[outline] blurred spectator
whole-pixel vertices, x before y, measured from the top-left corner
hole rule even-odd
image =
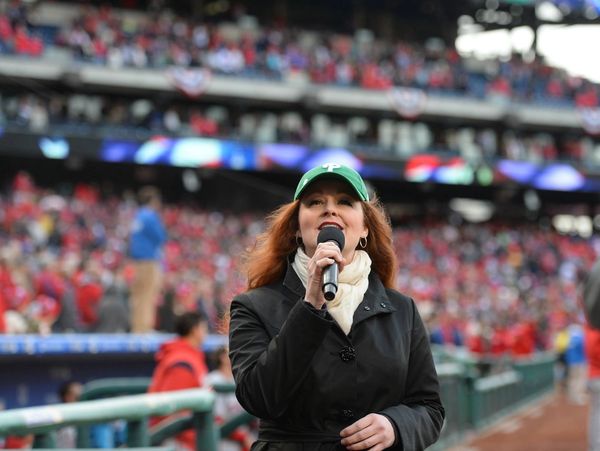
[[[468,350],[474,355],[481,356],[487,352],[488,348],[481,325],[479,321],[471,320],[467,325],[465,329],[465,343]]]
[[[535,327],[530,321],[522,321],[512,326],[512,356],[516,358],[522,358],[529,357],[535,352]]]
[[[59,316],[54,323],[52,328],[53,332],[78,332],[82,330],[76,296],[77,296],[74,281],[76,269],[80,258],[73,253],[68,253],[61,259],[60,266],[60,274],[64,284],[63,294],[61,298],[61,308]]]
[[[211,354],[211,360],[214,360],[216,366],[207,376],[205,381],[207,386],[213,386],[216,384],[234,384],[234,380],[228,353],[228,347],[220,347]],[[218,424],[221,424],[242,413],[244,410],[237,400],[235,393],[218,393],[214,404],[213,413]],[[240,426],[232,432],[228,438],[220,442],[219,451],[249,451],[251,446],[255,439],[250,429],[246,426]]]
[[[2,334],[6,333],[5,314],[7,310],[7,303],[4,296],[4,294],[0,289],[0,334]],[[2,269],[0,266],[0,276],[2,272]]]
[[[569,337],[569,343],[566,352],[566,360],[569,367],[568,374],[568,382],[567,389],[569,400],[573,403],[583,405],[585,401],[586,369],[585,339],[584,332],[584,328],[578,324],[572,324],[568,327]]]
[[[155,329],[155,310],[158,303],[158,298],[162,285],[162,273],[160,264],[162,247],[166,240],[167,234],[159,214],[162,203],[159,191],[154,187],[145,187],[140,190],[139,201],[141,205],[131,226],[130,243],[129,251],[135,267],[135,278],[131,287],[130,307],[131,321],[131,332],[136,333],[146,333]]]
[[[510,341],[509,330],[502,322],[498,322],[492,329],[491,336],[490,351],[493,356],[497,357],[501,357],[507,354],[509,350],[509,345]]]
[[[218,127],[217,123],[213,120],[209,118],[204,116],[197,111],[192,111],[190,117],[190,126],[192,131],[199,136],[216,136],[218,133]]]
[[[588,273],[584,283],[583,298],[583,307],[589,324],[596,329],[600,329],[600,259],[595,261]]]
[[[201,387],[205,385],[205,379],[208,372],[203,351],[201,347],[207,334],[208,328],[206,317],[198,312],[186,312],[176,319],[175,329],[178,337],[161,345],[155,357],[157,362],[148,391],[150,393],[170,391]],[[196,436],[194,430],[188,430],[179,434],[175,439],[177,450],[196,450]],[[151,419],[151,426],[155,428],[166,422],[171,421],[179,415],[175,414],[171,416]]]
[[[83,263],[83,268],[74,276],[75,284],[76,302],[80,316],[80,321],[85,330],[92,331],[97,327],[99,306],[102,299],[104,289],[101,283],[100,277],[101,269],[98,262],[91,258]]]
[[[47,334],[51,332],[53,325],[60,313],[65,284],[60,274],[58,260],[54,255],[48,252],[41,252],[37,254],[39,269],[36,275],[32,279],[32,288],[31,297],[19,306],[18,310],[28,322],[28,327],[31,331],[36,333]]]
[[[66,426],[56,430],[56,447],[59,449],[75,449],[77,446],[77,428],[74,426]],[[59,402],[64,403],[73,403],[79,401],[82,391],[82,387],[81,383],[74,381],[68,381],[59,386],[58,393]]]
[[[557,361],[556,362],[555,378],[559,388],[566,393],[569,375],[568,373],[569,367],[566,356],[569,343],[569,332],[566,326],[558,330],[558,331],[554,339],[554,345],[553,349],[555,353]]]
[[[123,420],[116,420],[109,423],[93,424],[90,429],[90,440],[92,448],[111,449],[123,447],[126,443],[127,439],[127,423]]]
[[[430,331],[430,341],[434,344],[446,345],[459,347],[463,345],[464,339],[455,318],[448,314],[443,313],[432,320],[432,323]]]
[[[109,292],[101,300],[98,310],[98,319],[94,331],[100,333],[124,333],[128,332],[130,328],[129,319],[130,315],[126,304],[117,296],[113,292]]]
[[[34,434],[28,434],[22,436],[12,435],[5,437],[3,449],[32,449],[33,444],[34,440]]]
[[[590,396],[590,405],[588,429],[588,451],[600,451],[600,329],[596,329],[588,326],[585,332],[585,346],[588,363],[588,385]]]

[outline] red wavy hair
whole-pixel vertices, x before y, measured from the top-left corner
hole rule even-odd
[[[296,200],[280,207],[266,218],[266,231],[259,235],[254,246],[246,255],[246,265],[248,280],[248,290],[273,283],[283,278],[287,265],[287,257],[297,249],[296,236],[299,226],[298,217],[300,201]],[[366,250],[372,261],[372,268],[378,275],[386,287],[393,288],[397,265],[397,260],[393,249],[391,224],[382,204],[377,197],[373,196],[369,202],[361,202],[363,209],[365,224],[369,231]]]

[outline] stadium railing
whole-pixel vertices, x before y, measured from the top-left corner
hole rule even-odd
[[[104,398],[127,395],[142,394],[147,392],[151,379],[147,377],[124,377],[122,378],[104,378],[91,381],[85,384],[81,394],[80,401],[94,400]]]
[[[131,377],[127,378],[105,378],[92,381],[85,384],[79,401],[87,401],[120,396],[142,394],[146,393],[151,379],[142,377],[138,378]],[[91,435],[90,424],[82,424],[77,427],[77,432],[76,436],[78,448],[87,448],[91,447]]]
[[[54,431],[62,427],[71,425],[75,426],[96,424],[119,419],[127,420],[128,435],[127,442],[129,447],[150,447],[152,438],[148,432],[148,421],[151,416],[163,416],[184,410],[192,410],[192,424],[197,434],[197,443],[202,445],[202,449],[208,451],[216,451],[218,431],[214,424],[213,411],[215,393],[206,389],[190,389],[170,392],[123,396],[111,398],[45,406],[23,408],[0,412],[0,436],[35,434],[34,448],[48,448],[52,449],[56,447]]]
[[[32,433],[36,435],[35,447],[54,448],[52,431],[66,425],[78,426],[78,449],[89,448],[89,426],[117,419],[125,419],[128,423],[128,446],[158,446],[163,440],[191,427],[197,429],[198,445],[202,444],[202,450],[213,451],[217,439],[226,437],[236,428],[255,419],[245,411],[221,425],[214,424],[212,410],[215,393],[204,389],[187,390],[155,394],[132,394],[146,392],[150,378],[106,378],[87,383],[82,394],[83,402],[11,410],[0,413],[0,435]],[[528,403],[542,396],[554,387],[553,372],[555,358],[547,352],[524,360],[498,362],[498,373],[482,377],[479,370],[479,360],[461,354],[454,363],[451,354],[444,354],[436,364],[440,382],[442,400],[446,411],[446,418],[439,441],[429,449],[433,451],[440,451],[461,441],[468,432],[476,431],[501,419]],[[148,427],[148,417],[155,415],[166,415],[176,411],[192,409],[193,415],[184,416],[151,431]],[[214,387],[215,392],[231,393],[236,387],[232,384],[222,384]]]
[[[472,384],[468,387],[469,391],[469,424],[476,429],[480,428],[504,416],[520,403],[520,391],[518,388],[521,382],[521,378],[519,374],[512,370],[508,370],[501,373],[474,380]]]
[[[459,442],[469,428],[468,419],[468,394],[466,390],[465,379],[465,369],[463,365],[452,363],[443,363],[435,365],[438,373],[442,400],[446,413],[446,417],[440,438],[436,444],[429,448],[431,450],[443,450],[454,444]]]
[[[88,382],[84,385],[80,401],[146,393],[152,378],[124,378],[104,378]],[[150,443],[154,446],[161,444],[164,440],[173,436],[182,431],[192,427],[193,414],[179,417],[171,422],[165,422],[149,431]],[[225,422],[217,426],[218,436],[224,438],[228,436],[238,427],[254,420],[254,416],[244,411]],[[90,448],[90,425],[80,425],[77,430],[77,448]],[[235,391],[235,384],[216,384],[212,387],[216,393],[230,393]]]
[[[456,352],[434,345],[433,350],[440,382],[441,396],[446,412],[446,418],[439,441],[429,449],[433,451],[440,451],[462,440],[468,432],[476,431],[491,425],[548,393],[554,388],[554,370],[555,358],[552,353],[542,353],[523,359],[513,360],[506,357],[493,358],[489,357],[477,358],[470,354],[462,351]]]
[[[553,372],[554,358],[552,354],[540,354],[522,361],[512,361],[503,357],[492,361],[488,358],[475,358],[467,353],[453,353],[438,349],[434,351],[437,358],[436,368],[439,376],[442,400],[446,410],[446,419],[439,441],[430,450],[440,450],[459,442],[467,432],[479,429],[504,417],[521,406],[548,392],[553,386]],[[83,396],[113,396],[145,391],[150,379],[138,378],[106,378],[86,384]],[[183,417],[151,433],[151,444],[156,445],[180,431],[190,427],[190,417]],[[220,427],[220,437],[225,438],[237,427],[253,420],[253,416],[245,412],[228,421]],[[484,377],[481,376],[481,368],[491,367],[501,368],[499,373]],[[235,390],[234,384],[215,385],[215,391],[226,393]]]
[[[515,371],[519,374],[522,380],[519,386],[520,398],[524,404],[531,398],[535,398],[552,390],[554,386],[554,369],[556,362],[556,356],[552,353],[542,353],[537,355],[534,359],[521,360],[514,362],[513,367]]]

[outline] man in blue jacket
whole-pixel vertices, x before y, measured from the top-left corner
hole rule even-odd
[[[156,188],[147,186],[141,189],[139,195],[140,207],[137,212],[130,232],[129,253],[133,261],[135,269],[135,276],[131,287],[130,308],[131,333],[145,333],[154,330],[157,299],[161,289],[162,281],[162,275],[160,263],[163,245],[167,237],[166,231],[159,215],[161,204],[161,197],[159,192]]]

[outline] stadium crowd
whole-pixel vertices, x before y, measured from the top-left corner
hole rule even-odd
[[[104,95],[64,94],[52,91],[44,95],[22,91],[0,93],[0,124],[4,124],[16,131],[59,134],[65,136],[96,136],[114,139],[136,137],[141,140],[157,135],[176,136],[196,136],[262,143],[270,142],[302,144],[308,146],[344,147],[374,156],[396,155],[401,158],[407,158],[419,152],[427,152],[460,156],[474,163],[505,158],[541,164],[556,161],[568,162],[577,166],[595,166],[600,164],[600,145],[594,137],[581,133],[559,134],[513,130],[498,131],[491,127],[483,128],[447,126],[387,118],[369,118],[365,116],[350,116],[344,117],[321,113],[309,115],[290,111],[242,110],[227,106],[193,103],[183,100],[171,100],[164,102],[155,99],[139,97],[127,99]]]
[[[599,86],[534,60],[489,61],[479,67],[435,39],[424,44],[382,41],[364,30],[352,36],[273,27],[202,23],[155,10],[136,20],[108,7],[83,6],[76,19],[57,28],[30,21],[28,6],[20,0],[0,1],[0,53],[38,58],[50,49],[65,48],[76,61],[122,68],[202,67],[221,75],[299,81],[383,90],[398,86],[418,88],[439,95],[468,96],[495,101],[535,102],[559,106],[598,107]],[[415,299],[426,322],[432,343],[464,349],[479,355],[523,357],[539,351],[557,350],[557,338],[584,323],[579,290],[586,272],[600,254],[600,239],[558,233],[549,226],[530,223],[509,224],[496,219],[481,225],[436,218],[396,224],[393,243],[400,262],[396,279],[397,288]],[[136,271],[127,250],[137,205],[133,192],[105,193],[89,182],[53,189],[39,187],[29,175],[21,171],[0,193],[0,334],[83,332],[130,332],[131,288]],[[227,108],[142,98],[121,100],[109,96],[2,92],[0,100],[0,125],[21,126],[38,133],[65,130],[84,135],[91,130],[122,137],[137,129],[139,139],[157,133],[319,145],[317,129],[330,130],[327,114],[314,117],[259,111],[242,113]],[[156,331],[174,332],[176,319],[184,312],[200,311],[207,315],[210,332],[222,333],[222,319],[233,296],[246,288],[241,256],[264,228],[264,211],[209,210],[187,203],[165,203],[160,212],[169,236],[161,259],[165,280],[157,301]],[[586,163],[596,149],[592,138],[581,135],[558,140],[550,134],[460,128],[442,129],[409,122],[365,120],[366,126],[351,127],[347,117],[347,141],[340,145],[365,144],[389,152],[403,153],[395,144],[402,126],[417,135],[406,147],[412,152],[431,149],[487,157],[541,162],[563,160]],[[259,135],[260,125],[269,122],[271,133]],[[416,143],[428,143],[420,150]]]
[[[534,224],[520,224],[518,228],[495,221],[484,224],[459,224],[440,219],[396,226],[394,240],[400,263],[397,279],[398,289],[414,297],[427,320],[433,342],[454,346],[466,346],[473,352],[522,355],[553,348],[553,335],[567,325],[582,322],[578,288],[585,273],[600,252],[600,239],[561,234]],[[81,183],[68,192],[55,192],[38,187],[27,173],[19,173],[0,199],[0,318],[0,330],[6,333],[47,333],[66,331],[128,331],[127,311],[132,269],[126,251],[130,226],[136,205],[130,192],[108,198],[91,185]],[[219,331],[221,317],[233,295],[245,288],[240,257],[263,228],[262,212],[233,213],[204,210],[195,206],[180,204],[165,204],[161,211],[169,236],[162,259],[166,280],[157,304],[158,314],[157,330],[172,331],[174,316],[197,308],[208,314],[210,330]]]
[[[260,27],[240,16],[238,23],[199,22],[160,10],[133,15],[104,6],[77,5],[80,12],[61,26],[44,25],[42,16],[32,21],[30,7],[20,0],[0,2],[0,53],[39,57],[51,49],[65,48],[75,60],[112,67],[165,68],[170,66],[207,68],[217,74],[310,82],[375,89],[408,86],[436,93],[521,102],[542,102],[568,106],[598,107],[598,86],[537,61],[489,61],[479,67],[435,39],[423,44],[383,41],[364,29],[352,36],[282,27]],[[433,341],[488,351],[528,353],[536,349],[550,349],[552,335],[567,323],[580,322],[577,285],[600,249],[594,238],[586,240],[533,226],[514,228],[497,223],[458,226],[437,219],[427,226],[406,224],[394,230],[401,264],[397,286],[415,298],[427,313]],[[127,254],[128,234],[136,206],[132,193],[108,197],[90,185],[80,184],[67,193],[42,190],[25,174],[20,174],[0,199],[0,307],[0,330],[9,332],[96,331],[128,331],[127,312],[133,269]],[[320,145],[318,129],[333,137],[332,117],[258,111],[243,112],[180,101],[57,93],[45,94],[4,91],[0,107],[1,123],[38,132],[65,130],[85,135],[91,130],[116,136],[138,130],[140,136],[161,133]],[[169,235],[163,259],[166,280],[159,304],[158,330],[171,330],[175,314],[198,307],[206,312],[214,332],[231,296],[245,286],[238,257],[262,228],[261,212],[236,213],[203,210],[191,205],[169,204],[161,209]],[[395,152],[438,149],[472,156],[537,161],[565,160],[586,163],[595,151],[594,141],[582,135],[558,140],[548,134],[450,128],[388,120],[358,122],[346,117],[346,140],[335,145],[369,144],[374,148]],[[401,127],[410,128],[411,142],[402,141]]]
[[[367,89],[388,89],[394,86],[407,86],[438,94],[455,95],[569,106],[598,107],[599,86],[594,83],[549,66],[539,59],[527,62],[516,55],[508,61],[491,60],[478,64],[466,57],[461,57],[455,49],[434,39],[424,43],[382,40],[366,29],[349,35],[295,29],[289,26],[259,26],[238,16],[238,23],[220,23],[200,22],[177,16],[163,9],[132,17],[109,7],[79,6],[82,10],[70,23],[48,26],[30,20],[28,9],[21,0],[10,0],[0,13],[0,53],[40,57],[49,47],[69,49],[74,59],[113,67],[164,68],[169,66],[206,68],[217,74],[285,80],[292,79],[344,86],[357,86]]]
[[[79,184],[69,196],[38,189],[27,174],[21,173],[15,179],[14,188],[1,198],[0,267],[0,298],[8,320],[0,327],[8,332],[93,331],[124,331],[128,329],[127,302],[133,274],[127,258],[127,242],[136,204],[128,194],[102,200],[99,192],[90,185]],[[161,305],[159,328],[171,329],[174,316],[190,309],[201,308],[206,312],[214,329],[228,297],[244,287],[238,261],[233,256],[240,255],[259,228],[260,217],[250,214],[234,215],[213,211],[204,211],[184,205],[170,205],[163,208],[162,215],[171,238],[166,245],[163,260],[166,279]]]

